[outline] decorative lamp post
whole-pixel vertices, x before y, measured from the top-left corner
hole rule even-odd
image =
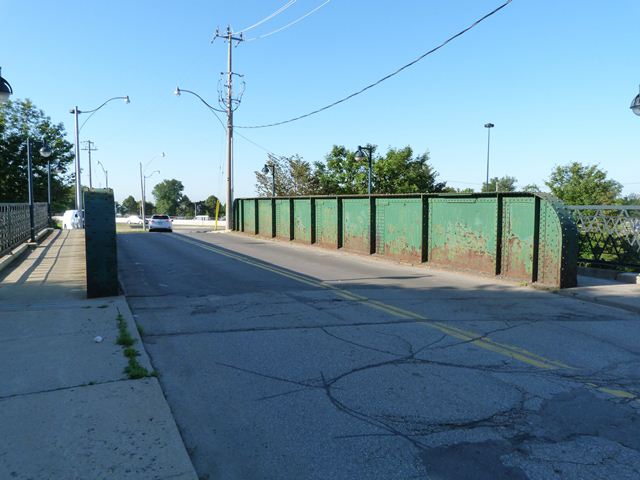
[[[367,158],[368,160],[368,195],[371,195],[372,179],[372,161],[373,147],[368,146],[366,147],[359,146],[355,154],[355,161],[361,161]],[[364,154],[365,149],[369,155]]]
[[[43,142],[43,146],[40,148],[39,152],[42,157],[47,159],[47,212],[49,221],[51,221],[51,170],[50,157],[52,153],[47,144]]]
[[[8,81],[1,76],[1,68],[0,71],[0,104],[6,103],[9,99],[13,92],[12,88]]]
[[[271,161],[273,162],[267,163],[265,164],[262,170],[263,174],[267,175],[270,171],[271,172],[272,178],[272,196],[276,198],[276,185],[275,162]]]
[[[636,95],[632,102],[630,106],[630,108],[634,114],[640,116],[640,94]]]
[[[130,99],[128,95],[126,96],[112,97],[95,109],[83,111],[76,106],[70,110],[70,114],[74,114],[75,138],[75,174],[76,206],[75,204],[76,210],[81,211],[82,209],[81,175],[80,162],[80,149],[79,134],[81,127],[78,126],[78,118],[79,114],[87,113],[91,114],[83,124],[84,125],[91,116],[111,101],[119,99],[124,100],[125,104],[130,104]]]

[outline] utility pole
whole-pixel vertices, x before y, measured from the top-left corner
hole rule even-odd
[[[145,185],[143,171],[142,162],[140,162],[140,172],[141,194],[141,211],[143,230],[144,231],[146,230],[145,221]]]
[[[225,34],[221,34],[217,30],[214,38],[224,38],[228,44],[228,59],[227,82],[226,86],[227,90],[227,99],[226,103],[227,115],[227,195],[226,220],[227,230],[233,229],[233,134],[233,105],[235,101],[233,98],[233,90],[232,86],[233,82],[232,57],[232,44],[235,40],[237,43],[244,41],[242,34],[236,37],[228,26]]]
[[[86,146],[86,147],[81,149],[84,151],[88,151],[88,163],[89,167],[88,171],[89,175],[89,188],[92,188],[92,167],[91,152],[93,151],[97,151],[97,148],[93,148],[95,147],[95,143],[90,140],[85,140],[87,141],[83,142]]]

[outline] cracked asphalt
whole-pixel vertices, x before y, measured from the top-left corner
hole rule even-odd
[[[201,479],[611,479],[640,478],[640,344],[640,315],[496,280],[405,265],[350,254],[232,234],[119,234],[118,243],[120,277],[131,308],[144,333],[143,340],[195,467]]]

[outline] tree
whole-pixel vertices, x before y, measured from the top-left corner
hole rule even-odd
[[[573,162],[563,166],[557,166],[545,183],[550,188],[551,193],[569,205],[600,205],[613,204],[622,191],[622,185],[613,179],[608,179],[606,171],[599,169],[597,165],[584,165],[579,162]]]
[[[620,203],[623,205],[640,205],[640,194],[638,193],[632,193],[620,199]]]
[[[275,171],[276,195],[281,196],[287,196],[308,195],[316,193],[317,189],[314,184],[313,175],[310,163],[303,160],[297,154],[289,157],[280,157],[270,156],[267,164],[275,166]],[[271,196],[273,193],[273,186],[272,169],[266,174],[261,171],[256,171],[256,191],[259,196]]]
[[[153,203],[146,201],[145,202],[145,217],[151,216],[152,215],[156,212],[156,208]],[[132,211],[131,214],[135,214],[140,215],[142,214],[141,205],[142,201],[138,201],[137,203],[136,201],[136,207],[135,211]]]
[[[390,148],[384,157],[376,156],[376,147],[371,145],[366,146],[372,149],[372,193],[398,193],[441,192],[446,189],[446,182],[436,182],[437,174],[428,163],[429,159],[428,152],[414,157],[413,150],[409,146],[399,149]],[[334,146],[332,150],[326,157],[326,163],[316,162],[313,174],[314,180],[314,187],[318,193],[331,195],[340,194],[366,194],[368,189],[368,161],[356,161],[354,152],[348,150],[342,146]]]
[[[73,184],[75,175],[68,171],[73,160],[72,145],[65,138],[65,131],[62,123],[56,124],[29,100],[29,99],[6,102],[0,106],[0,202],[28,202],[27,155],[26,144],[27,138],[31,138],[31,152],[34,188],[34,201],[39,202],[47,202],[47,159],[38,154],[44,140],[52,151],[50,159],[51,168],[52,212],[60,212],[74,205],[75,192]]]
[[[409,193],[432,193],[443,192],[446,188],[446,182],[436,182],[437,172],[428,164],[429,158],[427,153],[414,157],[412,148],[407,146],[402,149],[389,149],[385,157],[378,159],[373,166],[373,181],[374,187],[372,192],[386,194]]]
[[[528,184],[522,188],[522,191],[532,193],[541,192],[541,189],[535,184]]]
[[[496,177],[490,179],[489,184],[483,181],[482,191],[483,193],[506,192],[512,192],[516,191],[516,187],[517,179],[509,176],[505,176],[500,178]]]
[[[355,160],[355,153],[346,149],[344,146],[338,146],[334,145],[331,151],[325,158],[325,163],[319,162],[315,162],[313,175],[317,184],[317,193],[327,195],[350,194],[367,194],[367,163]],[[372,155],[375,155],[375,147],[373,147]]]
[[[131,215],[139,213],[139,204],[132,195],[131,195],[126,198],[122,202],[120,211],[124,215]]]
[[[173,179],[169,180],[165,180],[155,186],[152,192],[153,195],[156,200],[156,211],[160,213],[175,216],[181,201],[182,201],[184,187],[181,181]]]
[[[195,213],[195,203],[191,202],[187,195],[183,195],[178,204],[176,211],[176,215],[182,217],[189,218],[193,218]]]
[[[216,204],[220,200],[214,195],[210,195],[204,202],[203,207],[204,205],[204,210],[211,218],[215,218],[216,208]],[[224,205],[220,202],[218,214],[219,217],[224,215]]]

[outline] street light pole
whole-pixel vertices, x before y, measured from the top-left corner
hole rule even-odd
[[[355,154],[355,161],[362,161],[365,157],[364,150],[366,150],[368,154],[367,156],[368,162],[368,195],[371,195],[372,185],[372,161],[373,147],[369,146],[365,147],[359,146]]]
[[[102,163],[98,160],[97,164],[100,166],[105,176],[105,184],[106,184],[105,188],[109,188],[108,181],[108,170],[105,169]]]
[[[29,214],[30,220],[30,242],[35,243],[35,230],[34,207],[33,179],[32,165],[31,150],[31,144],[30,137],[27,137],[27,161],[28,189]]]
[[[488,192],[489,190],[489,172],[490,150],[490,133],[491,129],[495,126],[493,123],[487,123],[483,126],[488,129],[487,130],[488,133],[487,150],[486,175],[486,186]],[[497,185],[496,188],[497,190]]]
[[[82,208],[82,203],[80,157],[80,146],[79,137],[80,127],[78,125],[78,116],[82,113],[88,113],[93,114],[110,102],[117,99],[122,99],[126,104],[130,103],[130,99],[128,95],[126,96],[112,97],[96,108],[92,110],[82,111],[76,106],[69,111],[74,115],[75,137],[75,176],[76,174],[75,183],[76,197],[75,202],[76,210],[81,212]],[[85,122],[89,120],[90,116]]]
[[[50,157],[52,152],[48,147],[46,143],[43,140],[43,146],[40,148],[39,152],[42,157],[47,158],[47,208],[48,220],[51,221],[51,170]]]

